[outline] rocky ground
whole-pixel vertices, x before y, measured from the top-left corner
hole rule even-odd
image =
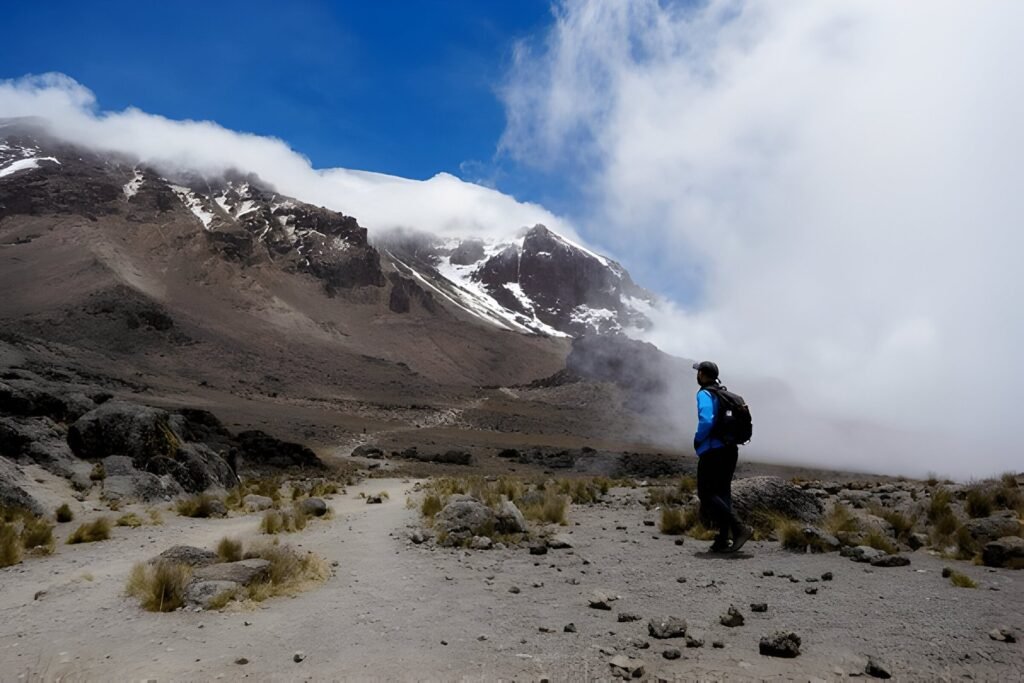
[[[334,519],[316,521],[281,541],[317,553],[333,566],[330,578],[308,591],[247,606],[232,604],[220,611],[145,612],[123,592],[132,565],[180,543],[213,549],[221,537],[257,538],[260,515],[239,513],[224,519],[199,520],[179,517],[164,504],[162,526],[116,527],[111,540],[81,545],[57,544],[56,553],[0,570],[0,668],[2,680],[284,680],[307,679],[561,680],[606,679],[627,671],[647,679],[812,680],[865,676],[870,661],[877,676],[886,671],[899,680],[1014,680],[1024,675],[1020,644],[993,639],[993,629],[1024,630],[1024,573],[940,558],[933,550],[902,551],[910,565],[886,567],[856,562],[837,553],[807,554],[782,549],[777,541],[753,541],[735,557],[708,554],[709,542],[660,533],[646,487],[611,489],[601,502],[569,506],[566,526],[534,527],[541,536],[554,532],[571,547],[529,551],[530,543],[478,551],[410,540],[424,529],[418,506],[424,493],[415,480],[368,479],[328,499]],[[760,639],[780,631],[799,636],[799,657],[781,658],[759,654]],[[96,496],[77,503],[78,520],[58,526],[59,541],[80,521],[109,512]],[[667,617],[685,621],[685,635],[660,639],[651,635]],[[956,588],[942,574],[947,565],[977,581],[977,589]],[[733,607],[742,617],[743,625],[725,626],[722,617]],[[369,506],[363,496],[388,492],[382,503]]]

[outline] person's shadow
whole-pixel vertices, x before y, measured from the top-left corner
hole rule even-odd
[[[725,553],[705,551],[699,551],[694,554],[694,557],[705,560],[729,560],[731,561],[753,559],[754,555],[752,553],[741,551],[735,552],[725,552]]]

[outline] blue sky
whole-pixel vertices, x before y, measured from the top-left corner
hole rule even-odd
[[[552,21],[549,0],[472,1],[468,0],[377,0],[366,2],[137,2],[18,2],[5,5],[5,45],[0,54],[0,79],[53,71],[65,73],[94,91],[102,109],[117,110],[130,106],[176,119],[208,119],[235,130],[280,137],[320,167],[342,166],[422,179],[443,170],[474,181],[478,173],[494,178],[499,189],[557,210],[567,210],[566,189],[494,155],[506,119],[496,91],[508,66],[515,40],[541,33]]]

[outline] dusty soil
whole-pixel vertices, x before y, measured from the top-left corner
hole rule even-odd
[[[0,571],[0,680],[336,680],[349,679],[514,680],[610,678],[614,653],[641,658],[651,679],[830,680],[862,675],[868,655],[881,659],[900,680],[1019,680],[1024,674],[1023,646],[992,641],[987,633],[996,626],[1024,627],[1024,572],[986,569],[917,552],[908,568],[870,568],[838,556],[793,554],[770,542],[751,542],[740,555],[726,559],[706,553],[709,543],[687,538],[682,546],[643,523],[656,517],[642,507],[643,489],[614,489],[605,505],[572,506],[566,528],[574,547],[532,557],[525,547],[486,551],[454,550],[411,544],[407,536],[419,515],[405,504],[414,481],[371,478],[328,501],[337,514],[282,539],[338,563],[326,583],[292,598],[274,598],[248,611],[235,606],[220,612],[144,613],[122,590],[132,564],[180,542],[212,548],[225,535],[256,539],[258,515],[215,520],[186,520],[165,509],[163,525],[116,529],[110,541],[74,546],[59,544],[55,554]],[[706,639],[703,648],[686,648],[683,639],[656,640],[647,636],[647,618],[678,615]],[[793,630],[803,639],[801,657],[785,660],[758,655],[759,636],[778,629]],[[957,589],[939,574],[949,564],[978,581],[978,589]],[[609,612],[590,609],[587,598],[593,589],[619,596]],[[718,619],[733,604],[746,616],[746,625],[727,629]],[[102,514],[84,503],[75,522],[58,527],[62,540],[79,521]],[[389,492],[383,505],[366,505],[359,492]],[[668,647],[680,648],[683,658],[671,662],[661,656]],[[618,612],[635,612],[642,621],[617,623]],[[751,613],[751,602],[767,602],[766,614]],[[630,645],[637,637],[651,644],[648,650]],[[832,571],[833,581],[806,582]],[[299,664],[292,660],[297,650],[307,657]],[[577,633],[562,631],[573,622]]]

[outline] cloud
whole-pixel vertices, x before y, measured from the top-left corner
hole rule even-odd
[[[42,117],[49,121],[53,133],[60,138],[93,149],[126,154],[167,172],[185,170],[215,177],[231,168],[254,173],[286,195],[356,216],[373,234],[396,228],[411,228],[443,236],[469,236],[510,237],[523,227],[543,223],[564,234],[578,238],[570,223],[537,205],[519,201],[503,193],[441,173],[423,182],[381,174],[340,168],[316,170],[307,159],[279,139],[236,132],[209,121],[173,120],[131,108],[115,112],[101,111],[92,91],[64,74],[45,74],[0,82],[0,117]]]
[[[1018,28],[1024,24],[1024,4],[1007,0],[977,4],[943,1],[931,3],[712,0],[707,2],[567,0],[556,5],[555,21],[546,36],[519,44],[503,95],[509,118],[500,148],[518,161],[545,169],[568,166],[593,199],[587,236],[610,247],[627,263],[663,263],[656,273],[634,272],[640,281],[700,273],[700,293],[684,307],[661,315],[649,338],[671,353],[718,359],[727,376],[786,378],[800,403],[842,428],[809,429],[807,414],[784,402],[765,407],[777,423],[765,424],[758,445],[775,455],[915,473],[930,471],[978,477],[1020,466],[1016,419],[1024,372],[1024,317],[1020,313],[1023,196],[1019,163],[1024,156],[1024,71],[1014,67],[1024,56]],[[858,435],[857,453],[844,435]]]

